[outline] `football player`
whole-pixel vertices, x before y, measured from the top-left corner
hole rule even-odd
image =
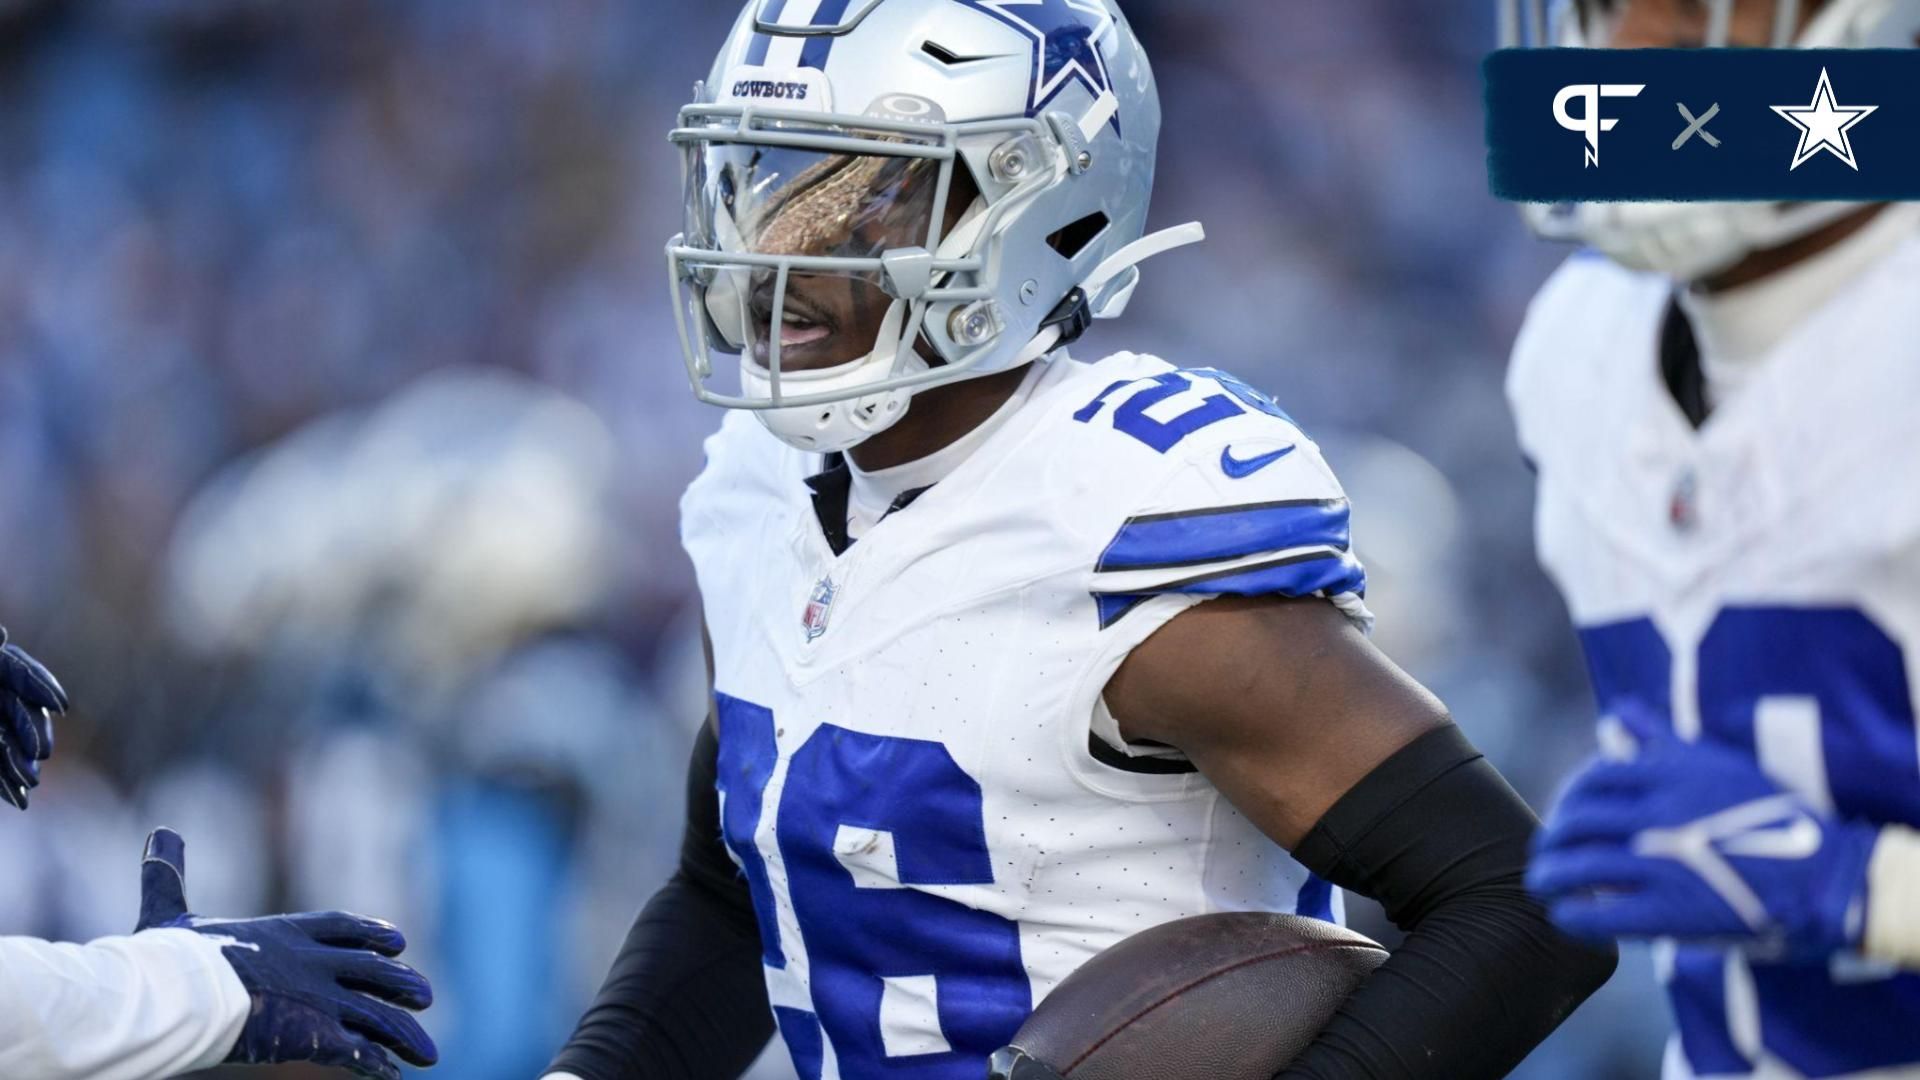
[[[142,864],[142,907],[134,934],[76,945],[0,936],[0,1076],[36,1080],[150,1080],[232,1063],[310,1062],[381,1080],[400,1080],[390,1052],[415,1065],[430,1066],[438,1058],[433,1043],[408,1012],[428,1007],[432,992],[425,978],[396,959],[406,945],[399,929],[383,921],[333,911],[231,920],[190,915],[184,896],[184,841],[169,829],[149,835]],[[52,716],[67,711],[68,697],[48,669],[8,641],[0,628],[0,762],[9,801],[22,810],[53,745]]]
[[[1920,672],[1920,507],[1912,429],[1920,383],[1920,211],[1911,204],[1614,204],[1537,210],[1543,231],[1586,241],[1534,300],[1514,351],[1508,387],[1525,453],[1538,469],[1538,548],[1578,624],[1601,707],[1603,756],[1575,777],[1544,832],[1529,880],[1563,928],[1591,938],[1652,938],[1678,1030],[1665,1052],[1667,1077],[1920,1077],[1920,974],[1920,911],[1920,763],[1913,678]],[[1561,43],[1624,46],[1914,47],[1920,6],[1912,0],[1617,1],[1564,7]],[[1783,123],[1782,169],[1794,142]]]
[[[1225,372],[1124,352],[1087,364],[1065,351],[1092,320],[1121,314],[1147,257],[1199,237],[1192,227],[1143,237],[1161,119],[1150,63],[1118,9],[1107,0],[753,0],[672,136],[688,169],[686,233],[669,247],[674,302],[697,395],[730,408],[682,505],[683,533],[703,595],[715,705],[692,762],[683,866],[644,911],[552,1075],[597,1080],[731,1077],[753,1061],[777,1026],[801,1078],[978,1080],[1035,1004],[1082,962],[1128,935],[1171,919],[1224,910],[1275,910],[1339,919],[1338,886],[1380,899],[1407,939],[1286,1076],[1469,1079],[1503,1075],[1612,971],[1612,948],[1584,949],[1552,929],[1521,883],[1534,817],[1427,694],[1368,643],[1364,573],[1350,546],[1347,501],[1317,448],[1275,403]]]

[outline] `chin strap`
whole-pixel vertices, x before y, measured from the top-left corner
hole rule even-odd
[[[1083,283],[1069,291],[1041,323],[1038,334],[1016,358],[1012,366],[1018,366],[1078,340],[1096,319],[1113,319],[1123,314],[1140,280],[1139,264],[1150,258],[1206,239],[1204,227],[1196,221],[1147,235],[1123,247],[1098,265]]]
[[[1205,237],[1204,226],[1198,222],[1190,222],[1145,236],[1125,246],[1098,265],[1081,287],[1089,298],[1093,319],[1116,319],[1123,313],[1140,278],[1138,264],[1169,251],[1203,241]],[[1121,283],[1109,291],[1117,280]]]

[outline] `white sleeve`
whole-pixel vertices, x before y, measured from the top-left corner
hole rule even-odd
[[[31,1077],[37,1080],[153,1080],[211,1067],[224,1060],[238,1039],[250,1010],[250,997],[215,941],[185,929],[162,929],[125,937],[104,938],[85,945],[59,944],[23,937],[0,937],[0,1077]]]

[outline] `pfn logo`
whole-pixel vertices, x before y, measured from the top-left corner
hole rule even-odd
[[[1554,118],[1563,128],[1584,134],[1587,144],[1583,167],[1597,167],[1599,139],[1600,133],[1612,130],[1619,122],[1618,118],[1601,118],[1600,113],[1600,100],[1604,97],[1637,97],[1644,88],[1644,84],[1575,84],[1563,87],[1556,96],[1553,103]],[[1584,101],[1583,114],[1577,117],[1570,114],[1567,107],[1576,97]]]

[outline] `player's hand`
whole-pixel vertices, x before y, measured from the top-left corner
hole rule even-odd
[[[292,914],[240,920],[207,919],[189,914],[184,896],[184,841],[169,829],[150,833],[142,866],[142,911],[136,931],[160,928],[187,928],[221,941],[224,954],[253,999],[252,1011],[227,1062],[250,1064],[304,1062],[347,1069],[363,1077],[400,1080],[400,1072],[388,1056],[389,1050],[412,1065],[427,1067],[438,1061],[434,1043],[407,1010],[427,1009],[433,996],[427,979],[396,959],[406,945],[400,930],[386,922],[338,912]]]
[[[7,631],[0,626],[0,796],[23,812],[28,806],[28,792],[39,784],[39,763],[50,756],[54,746],[51,715],[65,713],[70,702],[60,684],[44,666],[16,646],[7,643]]]
[[[1665,739],[1651,744],[1630,761],[1595,760],[1574,777],[1535,845],[1527,886],[1547,904],[1552,920],[1572,935],[1592,939],[1669,937],[1692,941],[1739,944],[1770,955],[1817,957],[1860,943],[1869,861],[1878,830],[1822,814],[1766,776],[1750,758],[1721,747]]]

